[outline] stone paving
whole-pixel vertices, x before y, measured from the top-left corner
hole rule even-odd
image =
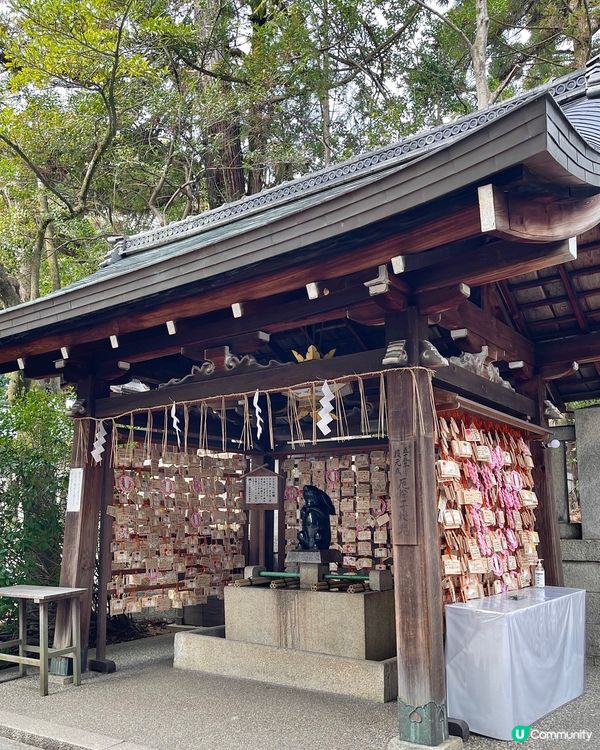
[[[113,646],[108,655],[116,661],[118,670],[114,675],[86,674],[81,688],[51,683],[49,696],[42,698],[37,694],[37,672],[31,668],[31,676],[20,680],[11,679],[12,670],[0,671],[0,714],[11,712],[22,716],[109,736],[103,747],[121,747],[114,742],[126,741],[158,750],[311,750],[320,746],[326,750],[384,750],[396,727],[395,703],[379,704],[343,697],[267,685],[250,680],[237,680],[172,669],[173,635],[166,635]],[[547,731],[575,731],[584,729],[593,732],[590,742],[570,741],[529,740],[522,746],[530,749],[562,747],[569,750],[600,750],[600,667],[589,666],[586,695],[539,722],[538,728]],[[500,742],[473,736],[465,746],[465,750],[492,750],[515,747],[516,743]],[[42,747],[59,747],[48,743]],[[94,740],[99,750],[102,743]]]

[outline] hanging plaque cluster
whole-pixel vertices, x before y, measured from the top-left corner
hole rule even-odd
[[[539,541],[538,533],[534,529],[537,500],[533,484],[531,451],[521,434],[499,424],[474,421],[472,417],[465,415],[450,419],[439,419],[438,456],[436,463],[438,494],[438,517],[440,532],[444,598],[447,602],[462,601],[530,586],[534,568],[538,560],[536,547]]]
[[[130,446],[118,449],[116,457],[114,501],[106,511],[113,517],[112,558],[112,579],[108,587],[111,615],[138,613],[144,610],[162,611],[205,603],[211,595],[222,599],[224,586],[241,576],[244,565],[243,542],[246,514],[243,508],[243,476],[247,470],[247,459],[242,455],[193,454],[162,452],[156,447],[152,448],[150,461],[145,460],[146,452],[143,448]]]

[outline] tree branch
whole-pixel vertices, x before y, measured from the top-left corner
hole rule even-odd
[[[516,64],[509,72],[496,88],[491,94],[490,92],[489,105],[493,105],[504,90],[509,84],[517,72],[521,68],[520,64]]]
[[[79,215],[85,211],[88,194],[96,171],[104,155],[117,133],[118,121],[115,97],[115,88],[120,59],[120,51],[125,25],[133,0],[128,0],[118,28],[112,65],[106,93],[100,89],[100,93],[106,106],[108,117],[108,127],[104,136],[96,145],[93,155],[88,163],[87,168],[76,198],[76,202],[73,208],[74,215]]]
[[[165,161],[162,168],[157,181],[148,199],[148,206],[153,215],[156,217],[162,226],[166,223],[166,214],[160,211],[156,205],[156,201],[164,185],[168,171],[173,159],[175,142],[176,138],[176,133],[174,133],[170,141]]]
[[[181,61],[185,63],[190,68],[208,77],[227,82],[240,84],[245,86],[249,85],[247,80],[221,72],[214,71],[200,64],[196,63],[185,56],[179,51],[177,55]]]
[[[69,200],[62,195],[46,177],[36,164],[28,156],[18,144],[14,142],[4,134],[0,133],[0,141],[4,142],[26,165],[33,173],[40,182],[66,207],[70,214],[73,214],[73,208]]]
[[[428,12],[434,15],[445,24],[459,35],[467,46],[470,51],[474,47],[472,43],[462,29],[461,29],[449,19],[441,13],[421,0],[414,0],[417,4]]]

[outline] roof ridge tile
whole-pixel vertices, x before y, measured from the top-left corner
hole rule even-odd
[[[164,242],[200,233],[206,228],[233,220],[250,213],[259,212],[275,203],[280,204],[316,192],[333,184],[342,183],[394,164],[440,145],[440,142],[452,140],[466,132],[478,128],[518,107],[543,93],[549,93],[560,103],[565,103],[574,97],[585,94],[586,84],[585,70],[580,70],[536,87],[516,96],[449,122],[418,132],[392,144],[352,157],[345,161],[302,176],[239,200],[162,227],[147,230],[138,234],[118,238],[118,242],[107,252],[102,266],[110,265],[123,257],[150,249]]]

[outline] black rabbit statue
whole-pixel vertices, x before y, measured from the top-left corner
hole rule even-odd
[[[321,550],[330,548],[331,538],[331,529],[329,515],[335,515],[336,511],[330,498],[324,491],[312,485],[304,485],[303,491],[304,504],[300,512],[302,524],[302,529],[298,534],[298,541],[301,549],[308,550]]]

